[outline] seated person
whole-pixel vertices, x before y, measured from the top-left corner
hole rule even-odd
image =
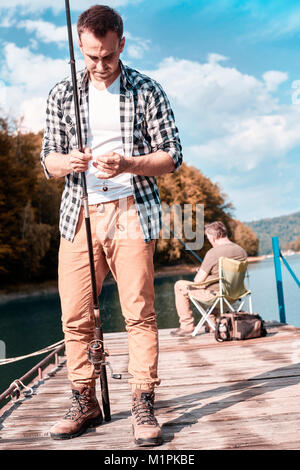
[[[193,282],[200,283],[211,279],[218,278],[219,274],[218,262],[220,257],[225,257],[244,262],[247,258],[247,254],[245,250],[237,244],[230,241],[228,237],[226,228],[222,222],[218,221],[205,225],[204,232],[212,247],[206,254],[200,268],[195,276],[194,281],[180,280],[176,282],[174,287],[175,293],[175,304],[179,318],[180,328],[170,331],[173,336],[188,336],[194,331],[194,321],[189,299],[187,286],[193,284]],[[200,301],[208,301],[215,296],[218,291],[219,282],[203,287],[193,289],[193,296]]]

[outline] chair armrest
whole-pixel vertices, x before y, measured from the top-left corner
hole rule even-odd
[[[213,284],[220,281],[223,278],[215,278],[207,281],[199,282],[200,283],[194,282],[194,283],[187,286],[188,290],[199,287],[209,286],[207,285]]]

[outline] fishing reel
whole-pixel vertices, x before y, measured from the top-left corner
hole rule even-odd
[[[97,339],[96,339],[92,341],[91,341],[88,346],[88,358],[90,362],[94,365],[95,371],[96,374],[100,375],[102,365],[103,366],[108,366],[110,370],[111,374],[112,379],[121,379],[123,375],[119,374],[114,374],[113,371],[111,364],[104,359],[109,355],[108,351],[104,351],[103,348],[103,342]]]

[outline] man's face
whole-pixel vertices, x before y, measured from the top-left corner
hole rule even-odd
[[[125,41],[123,37],[120,42],[116,32],[110,31],[103,37],[99,39],[94,34],[87,30],[82,33],[79,42],[79,46],[83,55],[85,63],[91,79],[94,83],[104,84],[108,86],[116,79],[119,73],[119,58],[121,53],[124,49]]]

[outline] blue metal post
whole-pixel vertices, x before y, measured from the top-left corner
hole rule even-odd
[[[279,314],[280,322],[282,323],[286,323],[285,307],[284,302],[283,286],[282,277],[281,267],[280,254],[279,242],[278,237],[272,237],[272,243],[274,258],[275,273],[276,279],[277,293],[279,310]]]
[[[282,254],[281,252],[281,258],[284,264],[288,270],[292,277],[295,281],[299,288],[300,288],[300,282],[296,275],[293,271],[292,269]]]

